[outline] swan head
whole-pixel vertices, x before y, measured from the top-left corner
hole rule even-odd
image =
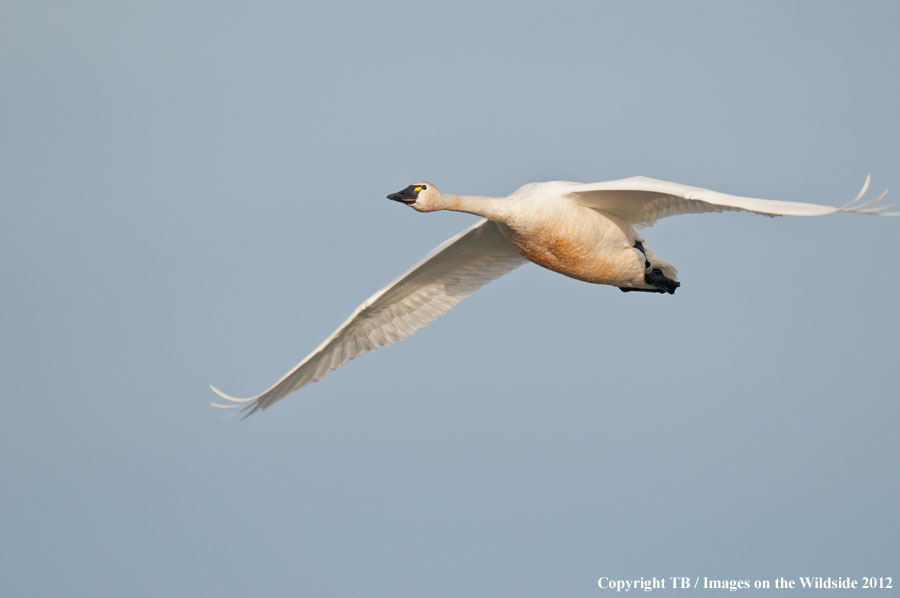
[[[388,199],[400,202],[410,206],[417,211],[424,212],[443,209],[442,200],[442,194],[431,182],[423,181],[412,184],[398,192],[387,195]]]

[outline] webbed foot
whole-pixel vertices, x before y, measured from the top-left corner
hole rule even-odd
[[[681,286],[681,283],[668,278],[664,275],[660,269],[656,268],[645,274],[645,282],[658,288],[659,292],[663,292],[673,294],[677,288]]]

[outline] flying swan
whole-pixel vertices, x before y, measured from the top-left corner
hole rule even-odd
[[[860,203],[871,182],[868,175],[860,191],[849,203],[839,207],[744,197],[643,177],[588,184],[559,181],[526,184],[507,197],[460,196],[441,193],[432,183],[423,180],[387,197],[423,212],[450,210],[480,215],[483,219],[435,248],[420,262],[362,303],[330,337],[264,393],[248,398],[234,398],[211,386],[227,403],[210,403],[225,410],[243,406],[244,417],[265,409],[292,392],[318,380],[363,353],[405,339],[479,288],[528,261],[581,281],[616,286],[619,290],[671,294],[680,286],[674,267],[656,256],[635,228],[654,224],[659,218],[690,213],[744,211],[765,215],[817,216],[843,212],[897,216],[900,212],[886,212],[888,205],[872,207],[888,192]]]

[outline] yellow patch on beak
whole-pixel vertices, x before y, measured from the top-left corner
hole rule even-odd
[[[421,186],[418,186],[414,188],[415,193],[416,192],[420,192],[422,188]]]

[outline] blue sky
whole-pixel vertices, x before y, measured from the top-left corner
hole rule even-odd
[[[451,193],[502,195],[529,181],[559,179],[591,182],[641,174],[743,195],[838,205],[851,198],[869,171],[875,188],[900,190],[900,80],[897,3],[801,2],[405,3],[5,2],[0,10],[0,203],[0,248],[2,359],[0,594],[13,596],[212,595],[332,596],[593,596],[598,577],[683,575],[749,579],[807,575],[899,576],[897,357],[900,353],[900,220],[851,216],[768,219],[740,213],[666,219],[644,233],[655,252],[678,267],[683,286],[673,297],[618,292],[527,266],[486,287],[406,342],[372,353],[246,422],[219,419],[208,383],[240,396],[261,391],[320,343],[358,303],[475,218],[460,213],[416,214],[384,196],[422,178]]]

